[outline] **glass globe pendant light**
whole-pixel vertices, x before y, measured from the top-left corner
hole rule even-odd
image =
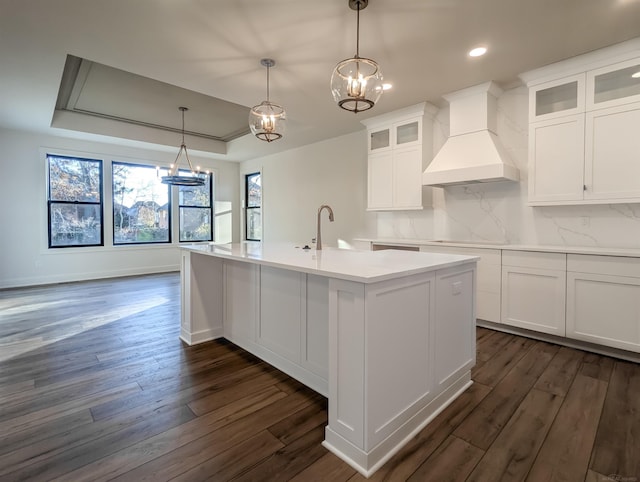
[[[269,142],[282,138],[285,128],[286,117],[284,108],[269,101],[269,69],[275,65],[275,60],[265,58],[260,61],[262,65],[267,68],[267,99],[251,109],[249,116],[249,123],[251,131],[258,139]]]
[[[184,137],[185,130],[184,125],[184,113],[189,109],[186,107],[181,107],[178,107],[182,114],[182,141],[176,158],[173,164],[171,164],[167,175],[161,177],[161,182],[165,184],[183,186],[201,186],[205,184],[205,178],[199,174],[199,166],[196,171],[192,165],[187,150]],[[188,175],[181,174],[179,168],[180,157],[183,152],[188,164],[190,172]]]
[[[357,12],[356,53],[354,57],[339,62],[334,69],[331,79],[331,89],[335,102],[343,109],[356,113],[371,109],[379,99],[383,91],[383,78],[381,70],[377,63],[373,60],[359,56],[359,12],[368,6],[368,0],[348,0],[349,7]]]

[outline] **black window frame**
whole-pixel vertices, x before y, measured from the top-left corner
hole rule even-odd
[[[103,160],[75,156],[46,153],[47,169],[47,215],[48,247],[50,249],[84,248],[85,247],[100,247],[104,246],[104,179]],[[53,200],[51,197],[51,166],[50,161],[52,158],[59,159],[63,159],[86,162],[97,163],[99,170],[99,202],[81,201],[69,201]],[[99,206],[100,216],[100,243],[82,244],[52,245],[52,223],[51,214],[52,204],[63,204],[79,206],[86,205]]]
[[[184,187],[189,187],[187,186],[178,186],[177,194],[178,198],[177,202],[178,206],[178,242],[180,243],[213,241],[214,232],[213,189],[213,184],[214,178],[213,173],[201,173],[197,175],[203,176],[203,174],[207,176],[209,180],[209,205],[205,206],[182,204],[180,202],[180,190]],[[208,208],[210,215],[210,220],[209,239],[197,240],[182,239],[181,235],[182,233],[182,224],[181,209],[183,208],[195,208],[199,209]],[[192,171],[187,170],[180,170],[180,172],[187,174]]]
[[[256,176],[260,176],[260,181],[262,176],[260,171],[251,173],[245,174],[245,220],[244,224],[245,230],[245,240],[250,241],[259,241],[263,240],[261,239],[248,238],[249,228],[249,210],[259,209],[261,216],[262,214],[262,184],[260,184],[261,191],[260,202],[260,206],[250,206],[249,199],[249,178]],[[261,231],[262,234],[262,228]]]
[[[116,242],[115,230],[116,228],[116,216],[115,209],[116,205],[115,198],[113,191],[115,186],[113,171],[114,172],[113,166],[117,165],[121,165],[147,168],[156,171],[157,177],[159,170],[157,166],[146,164],[112,160],[111,163],[111,194],[112,230],[112,240],[113,246],[126,246],[149,245],[161,245],[172,244],[172,194],[171,185],[167,185],[167,221],[168,225],[167,227],[168,237],[167,241],[149,241],[127,242]]]

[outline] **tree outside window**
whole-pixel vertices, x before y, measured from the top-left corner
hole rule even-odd
[[[261,172],[245,175],[245,207],[245,236],[246,240],[259,241],[262,239],[261,204],[262,191],[261,184]]]
[[[209,241],[213,240],[212,184],[213,174],[198,174],[206,179],[203,186],[178,186],[179,208],[179,242],[200,241]],[[185,175],[191,171],[184,171]]]
[[[160,176],[164,174],[158,172],[157,168],[150,166],[117,162],[112,162],[113,179],[113,244],[167,243],[171,242],[170,214],[171,210],[169,195],[170,186],[161,183]]]
[[[58,156],[47,154],[48,178],[48,244],[50,248],[89,246],[103,246],[102,165],[102,161],[98,160]]]

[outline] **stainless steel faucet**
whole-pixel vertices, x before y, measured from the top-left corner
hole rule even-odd
[[[334,221],[334,216],[332,208],[328,205],[324,204],[318,209],[317,220],[317,227],[316,246],[316,250],[322,250],[321,229],[321,214],[322,210],[326,208],[329,213],[329,221],[332,222]]]

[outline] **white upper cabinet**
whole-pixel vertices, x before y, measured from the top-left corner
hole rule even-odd
[[[368,190],[367,197],[369,210],[415,210],[431,205],[431,189],[422,186],[422,173],[432,158],[433,151],[432,142],[433,118],[437,109],[426,102],[366,120],[362,123],[367,127],[368,149]]]
[[[528,199],[530,205],[597,204],[628,202],[640,202],[640,135],[640,42],[633,42],[596,52],[574,59],[522,75],[529,88],[529,188]]]

